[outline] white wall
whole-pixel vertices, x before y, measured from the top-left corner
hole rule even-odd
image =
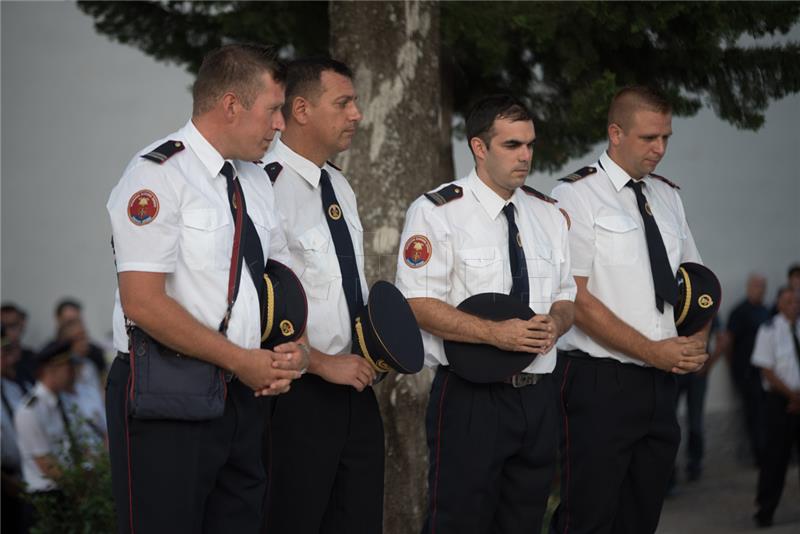
[[[52,305],[60,296],[71,295],[84,300],[87,323],[94,338],[103,338],[109,330],[115,283],[105,203],[125,164],[137,149],[181,126],[189,118],[191,77],[180,67],[157,63],[134,48],[116,44],[94,33],[91,20],[70,3],[1,3],[2,28],[2,173],[0,186],[2,239],[0,292],[3,300],[16,301],[30,312],[28,342],[38,346],[52,334]],[[758,270],[768,275],[770,296],[784,277],[789,262],[800,261],[800,178],[796,161],[800,146],[800,96],[793,96],[770,106],[765,127],[757,133],[737,131],[706,110],[691,119],[676,119],[668,154],[658,171],[679,183],[695,238],[706,263],[719,274],[724,287],[723,315],[743,294],[743,283],[749,271]],[[599,144],[595,153],[570,163],[557,177],[535,172],[528,183],[548,193],[558,177],[594,160],[603,147]],[[729,400],[723,390],[728,378],[718,368],[712,377],[711,409],[723,408]],[[456,146],[457,174],[464,175],[472,163],[465,144]]]
[[[71,3],[1,3],[2,22],[2,301],[15,301],[30,313],[27,342],[37,347],[53,334],[52,308],[55,301],[66,294],[82,299],[89,329],[94,338],[103,339],[109,331],[115,281],[113,262],[109,244],[110,228],[104,203],[133,152],[184,124],[191,110],[190,86],[192,78],[180,68],[157,63],[134,48],[114,44],[94,32],[92,21]]]

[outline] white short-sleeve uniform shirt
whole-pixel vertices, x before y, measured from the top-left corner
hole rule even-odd
[[[672,306],[666,303],[662,314],[656,308],[652,276],[643,223],[632,188],[625,186],[632,178],[604,152],[594,167],[596,172],[574,182],[558,184],[552,193],[571,220],[570,239],[571,271],[574,276],[588,277],[587,289],[615,315],[649,339],[659,340],[677,336]],[[645,185],[643,189],[662,237],[672,270],[676,274],[680,264],[686,262],[702,263],[689,227],[677,188],[661,179],[648,174],[642,179]],[[558,348],[565,350],[579,349],[593,356],[613,358],[624,363],[645,364],[620,352],[605,347],[575,326],[558,341]]]
[[[189,121],[182,129],[154,143],[134,156],[108,200],[107,208],[111,221],[117,272],[138,271],[166,273],[166,293],[180,304],[201,323],[210,328],[217,329],[227,309],[227,291],[234,232],[234,223],[229,204],[225,177],[220,172],[225,161],[219,153]],[[273,192],[264,169],[251,162],[232,161],[243,191],[248,213],[260,238],[265,260],[271,258],[289,264],[285,240],[276,216]],[[227,335],[232,342],[244,348],[259,348],[261,336],[259,301],[255,285],[247,268],[243,268],[238,296],[233,309]],[[129,352],[123,312],[117,291],[114,313],[114,345],[118,351]],[[184,149],[160,164],[141,157],[168,140],[184,144]]]
[[[18,446],[22,456],[22,469],[23,477],[29,491],[48,491],[56,488],[57,484],[42,472],[34,459],[49,455],[62,461],[68,458],[70,443],[58,406],[57,395],[38,381],[16,412],[14,421],[16,429]],[[71,425],[76,424],[71,413],[65,407],[65,414],[69,419]],[[78,426],[72,426],[73,431],[77,431]]]
[[[320,187],[321,167],[295,152],[280,140],[276,140],[264,159],[267,166],[277,163],[282,167],[273,184],[274,192],[281,225],[286,237],[292,260],[291,266],[303,284],[309,304],[307,328],[310,344],[319,351],[332,355],[351,352],[352,327],[342,282],[342,276],[334,244],[325,214]],[[328,172],[333,190],[348,228],[354,249],[363,298],[366,304],[368,293],[364,265],[363,228],[359,218],[355,194],[343,174],[327,162],[323,167]]]
[[[796,336],[800,337],[800,320],[791,325],[784,315],[778,314],[770,321],[760,326],[751,358],[752,365],[760,368],[771,369],[780,380],[793,391],[800,391],[800,365],[792,336],[792,328]],[[761,379],[765,390],[772,390],[771,386],[766,379]]]
[[[456,306],[472,295],[489,292],[510,294],[512,282],[508,245],[508,222],[502,211],[508,202],[514,203],[515,217],[525,255],[529,279],[531,309],[538,314],[548,314],[553,301],[573,301],[575,296],[574,280],[570,274],[570,257],[566,220],[555,205],[518,188],[507,202],[482,182],[474,169],[469,175],[451,184],[463,190],[463,196],[438,206],[423,196],[414,201],[408,210],[402,235],[397,268],[397,286],[407,298],[434,298]],[[426,366],[448,365],[441,339],[423,330]],[[537,356],[523,372],[532,373],[550,373],[555,365],[555,348],[546,354]]]

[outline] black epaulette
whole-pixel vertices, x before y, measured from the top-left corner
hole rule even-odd
[[[274,184],[283,168],[279,162],[275,161],[266,165],[264,169],[269,177],[270,181]]]
[[[333,168],[340,172],[342,172],[342,169],[329,160],[327,160],[326,163]]]
[[[662,176],[656,174],[650,173],[650,176],[661,181],[665,183],[673,188],[680,190],[680,187],[676,184],[670,180]]]
[[[463,197],[463,188],[454,184],[450,184],[436,191],[425,193],[425,197],[437,206],[441,206],[451,201]]]
[[[571,219],[569,216],[568,212],[563,208],[559,208],[559,210],[563,216],[566,222],[568,230],[572,229],[571,228]]]
[[[588,176],[597,172],[596,167],[586,166],[565,177],[558,180],[562,182],[572,183],[576,182]]]
[[[554,204],[557,203],[557,200],[533,188],[526,185],[522,185],[521,189],[527,194],[535,197],[546,202]]]
[[[141,156],[141,157],[159,164],[166,162],[169,158],[185,149],[185,144],[180,141],[169,140],[150,152]]]

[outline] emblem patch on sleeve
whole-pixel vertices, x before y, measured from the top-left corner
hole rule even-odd
[[[420,235],[412,235],[406,242],[404,246],[404,260],[407,266],[411,268],[419,268],[428,263],[432,253],[432,248],[430,240],[426,236]]]
[[[159,210],[159,202],[155,193],[149,190],[140,190],[133,194],[128,203],[128,216],[130,221],[137,226],[142,226],[150,223],[157,217]]]

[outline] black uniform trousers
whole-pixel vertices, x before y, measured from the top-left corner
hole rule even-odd
[[[118,532],[124,534],[182,534],[257,533],[262,517],[266,478],[261,456],[261,446],[264,423],[271,399],[255,398],[251,389],[235,379],[229,383],[224,415],[217,419],[200,422],[164,420],[139,420],[127,416],[126,394],[130,375],[130,362],[117,356],[109,372],[106,400],[113,494],[117,512]]]
[[[548,498],[555,474],[558,439],[558,409],[551,375],[545,375],[535,384],[517,388],[503,383],[477,384],[463,379],[444,366],[440,366],[433,381],[426,418],[427,439],[429,450],[429,508],[423,534],[536,534],[540,532]]]
[[[352,387],[330,383],[316,375],[307,374],[292,383],[291,390],[275,399],[274,410],[265,438],[265,454],[269,478],[266,516],[262,533],[274,534],[378,534],[382,531],[384,466],[384,439],[383,424],[375,394],[371,386],[359,392]]]
[[[644,534],[655,532],[680,440],[680,430],[675,413],[676,381],[673,375],[654,368],[622,363],[609,358],[594,358],[580,351],[570,351],[572,358],[559,350],[557,372],[563,413],[561,455],[561,502],[554,519],[557,532],[573,534],[589,533]]]
[[[758,515],[762,520],[771,520],[778,505],[784,488],[792,447],[796,447],[800,456],[800,414],[790,414],[786,412],[787,400],[784,396],[771,392],[767,392],[765,404],[766,428],[766,446],[759,476],[757,497]]]

